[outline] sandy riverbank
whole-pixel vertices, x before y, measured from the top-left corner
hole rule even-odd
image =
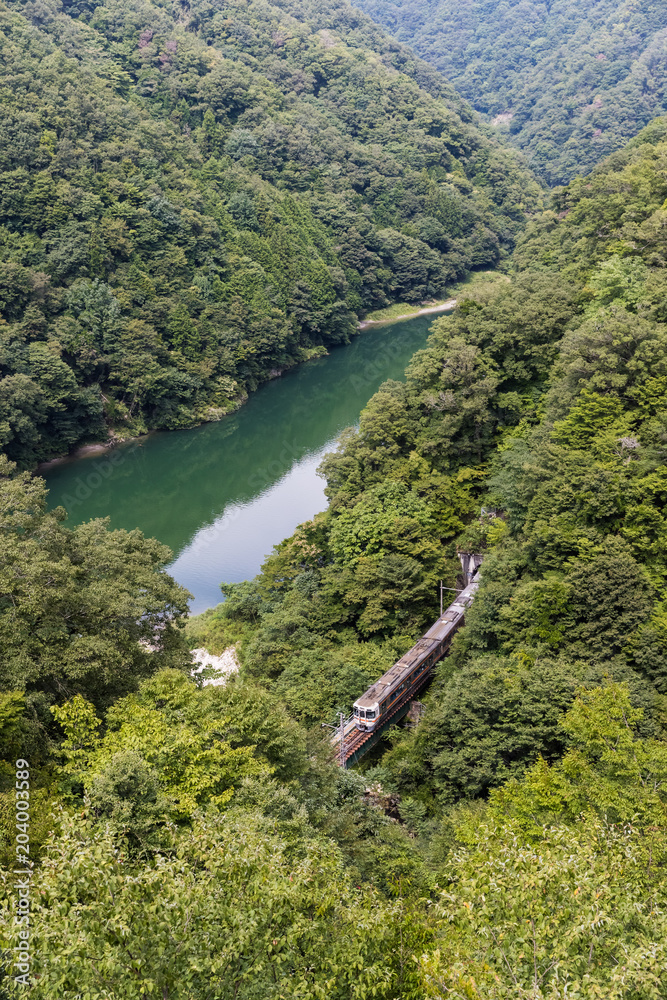
[[[142,443],[153,431],[141,435],[124,437],[114,436],[103,442],[95,442],[78,446],[74,451],[67,455],[61,455],[47,461],[38,464],[33,473],[39,475],[57,466],[76,461],[80,459],[97,455],[102,455],[115,450],[118,446],[132,442]]]
[[[452,310],[456,305],[457,299],[450,299],[445,302],[435,306],[422,308],[416,312],[404,314],[380,320],[365,320],[360,322],[358,328],[361,330],[376,326],[390,324],[402,321],[414,319],[425,315],[439,313]]]

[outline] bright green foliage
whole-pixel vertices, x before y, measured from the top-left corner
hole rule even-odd
[[[369,20],[332,0],[292,7],[256,0],[215,5],[195,0],[184,15],[181,3],[140,0],[58,4],[48,0],[41,14],[24,1],[0,6],[2,153],[0,160],[0,447],[25,468],[112,429],[124,436],[219,418],[237,406],[264,378],[310,357],[313,349],[346,342],[357,330],[356,316],[400,297],[415,303],[444,291],[446,283],[506,255],[541,191],[517,160],[483,135],[454,91],[430,69],[386,38]]]
[[[559,661],[545,660],[527,664],[487,656],[479,658],[454,673],[441,668],[445,676],[434,688],[428,712],[410,741],[401,741],[383,757],[382,769],[386,776],[406,793],[424,801],[429,808],[463,798],[473,798],[523,772],[526,765],[539,757],[554,761],[562,752],[568,738],[560,723],[561,714],[570,704],[574,696],[577,671]]]
[[[667,889],[664,873],[667,846],[663,830],[647,835],[632,827],[611,828],[598,821],[587,821],[575,827],[546,827],[539,844],[526,843],[520,827],[483,824],[476,829],[476,844],[454,856],[447,869],[448,886],[437,908],[442,929],[439,949],[421,956],[424,995],[431,1000],[454,996],[474,1000],[560,1000],[570,996],[588,1000],[659,1000],[667,988],[667,953],[665,948]]]
[[[555,442],[578,449],[585,449],[598,434],[620,417],[622,410],[621,402],[616,395],[605,395],[584,389],[575,404],[570,410],[566,419],[555,422],[551,437]]]
[[[545,546],[556,536],[567,553],[567,538],[560,535],[558,522],[554,516],[551,533],[538,521],[533,545],[544,545],[546,551],[535,553],[535,563],[544,565],[545,575],[537,579],[516,580],[494,607],[492,603],[494,583],[506,579],[508,567],[504,558],[488,560],[488,577],[491,590],[488,600],[483,601],[470,612],[467,639],[472,646],[489,646],[509,651],[533,649],[545,652],[555,649],[567,650],[570,655],[593,661],[611,658],[626,646],[631,635],[648,618],[651,607],[651,592],[646,573],[636,560],[624,539],[617,536],[608,536],[597,546],[583,547],[581,558],[570,560],[567,575],[548,570],[549,562],[557,557],[557,552]],[[551,507],[556,506],[561,497],[552,497]],[[538,537],[540,528],[545,538]]]
[[[590,276],[586,287],[594,292],[594,307],[607,305],[615,301],[622,304],[628,309],[635,311],[644,298],[644,288],[648,275],[647,267],[640,258],[632,256],[625,258],[613,253],[608,259],[602,261]]]
[[[666,9],[664,0],[635,5],[620,0],[567,0],[557,3],[541,3],[536,0],[513,0],[499,5],[495,0],[435,0],[361,0],[359,6],[435,67],[508,139],[526,153],[533,167],[552,184],[564,183],[578,174],[587,173],[600,160],[623,145],[654,117],[667,111],[665,66],[661,58]]]
[[[0,739],[2,746],[8,749],[14,744],[21,730],[21,719],[25,706],[22,692],[14,691],[0,692]]]
[[[60,748],[66,759],[68,772],[78,779],[82,781],[88,770],[90,757],[98,743],[101,721],[96,715],[94,706],[78,693],[74,698],[60,706],[53,706],[51,710],[54,717],[66,735]]]
[[[63,509],[47,513],[44,482],[25,473],[13,477],[11,463],[0,460],[0,639],[3,651],[0,690],[0,854],[11,862],[15,845],[14,763],[19,757],[29,759],[31,774],[31,858],[36,859],[52,826],[51,813],[60,795],[52,755],[59,733],[49,706],[70,735],[65,747],[76,776],[97,738],[97,717],[92,703],[101,709],[138,686],[141,679],[166,666],[185,668],[190,658],[180,627],[187,608],[187,593],[163,572],[170,551],[137,532],[109,532],[102,520],[70,530],[63,526]]]
[[[29,825],[30,847],[30,861],[37,863],[54,828],[54,811],[61,806],[61,798],[52,775],[45,771],[34,771],[31,776],[30,815]],[[3,787],[10,787],[0,793],[0,877],[3,877],[6,870],[11,871],[15,869],[17,860],[16,847],[17,828],[14,774],[9,773],[15,761],[1,761],[0,766]],[[24,855],[17,859],[21,863],[26,860]],[[52,784],[47,784],[50,777]]]
[[[303,734],[264,690],[238,681],[200,688],[177,671],[162,671],[143,683],[137,693],[114,703],[100,724],[92,707],[79,696],[54,711],[67,735],[60,748],[67,761],[63,773],[83,783],[84,802],[76,780],[68,791],[76,806],[73,816],[60,809],[57,824],[32,879],[32,946],[37,953],[30,995],[39,998],[87,996],[165,996],[188,1000],[204,996],[278,997],[419,997],[418,970],[411,956],[427,945],[431,935],[414,896],[427,887],[421,861],[400,828],[362,799],[363,782],[324,760],[318,744],[306,751]],[[15,945],[11,873],[3,872],[0,896],[0,939],[3,949]],[[41,834],[41,799],[37,795],[34,832]],[[399,886],[396,902],[390,902],[391,886]]]
[[[48,765],[49,748],[44,729],[49,720],[40,703],[39,696],[27,699],[23,691],[0,691],[0,866],[16,867],[16,759],[28,759],[33,770],[30,788],[30,849],[32,859],[36,859],[52,829],[52,811],[58,801],[55,777]]]
[[[564,717],[562,727],[569,737],[570,748],[561,761],[550,768],[542,760],[529,770],[521,782],[512,781],[491,795],[492,811],[498,817],[508,814],[534,833],[541,823],[559,821],[576,823],[581,813],[592,813],[612,823],[632,823],[643,828],[664,828],[666,815],[667,743],[661,739],[642,737],[639,730],[644,714],[642,710],[633,707],[626,684],[606,683],[601,687],[581,694]]]
[[[340,853],[331,842],[311,836],[294,853],[287,839],[271,829],[259,812],[242,811],[202,818],[190,833],[180,837],[176,851],[139,866],[117,848],[108,833],[84,820],[63,818],[62,826],[32,884],[36,983],[27,994],[36,999],[121,996],[138,1000],[153,995],[175,1000],[209,996],[235,996],[243,1000],[286,997],[345,998],[390,997],[399,971],[388,956],[396,938],[397,907],[382,900],[373,891],[354,892],[348,887]],[[11,918],[5,908],[2,930],[6,942]]]
[[[521,780],[512,780],[491,795],[490,809],[480,824],[471,813],[458,826],[459,845],[446,866],[447,887],[437,908],[440,921],[439,948],[420,959],[426,997],[438,998],[453,994],[471,999],[522,997],[532,1000],[555,1000],[567,997],[660,998],[667,987],[664,941],[667,898],[664,780],[667,773],[667,744],[662,740],[641,738],[638,731],[643,713],[632,706],[626,686],[612,683],[581,693],[561,722],[571,744],[562,761],[549,767],[542,758]]]
[[[267,776],[275,770],[281,777],[295,777],[304,769],[303,750],[299,735],[262,691],[236,685],[225,691],[211,685],[199,691],[192,680],[175,671],[162,671],[142,684],[137,694],[117,701],[106,714],[103,733],[92,706],[79,696],[52,712],[67,736],[60,747],[66,762],[63,772],[84,785],[89,802],[98,816],[106,816],[125,834],[149,833],[149,828],[167,817],[181,821],[190,818],[205,802],[220,808],[228,803],[237,787],[247,778]],[[150,816],[140,819],[141,797],[148,798]],[[149,791],[137,791],[148,783]]]
[[[356,566],[363,557],[385,556],[396,547],[396,538],[403,537],[414,547],[415,535],[432,532],[435,526],[432,512],[415,490],[409,491],[403,483],[388,480],[361,495],[354,507],[342,510],[335,520],[330,535],[330,543],[333,555],[341,566]]]

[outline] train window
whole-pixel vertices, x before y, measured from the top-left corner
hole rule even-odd
[[[369,719],[374,719],[376,715],[375,711],[373,710],[367,710],[366,714],[366,718]]]

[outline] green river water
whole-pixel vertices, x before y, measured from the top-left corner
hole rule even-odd
[[[336,438],[344,428],[356,424],[363,407],[385,379],[401,379],[413,353],[424,346],[434,316],[426,316],[364,331],[347,346],[336,348],[326,357],[301,366],[262,386],[240,410],[218,422],[185,431],[155,433],[107,453],[63,462],[42,472],[50,489],[50,506],[65,505],[71,526],[96,517],[109,517],[111,528],[136,528],[170,546],[175,556],[169,570],[193,595],[191,611],[196,614],[221,601],[220,582],[253,578],[273,546],[290,534],[296,526],[326,507],[323,481],[315,472],[324,454],[335,447]]]

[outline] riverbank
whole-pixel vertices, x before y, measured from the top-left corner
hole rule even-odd
[[[35,475],[41,475],[61,465],[104,454],[130,442],[141,443],[153,435],[166,432],[165,428],[154,428],[138,433],[122,433],[119,427],[111,427],[107,440],[87,443],[77,446],[71,453],[59,455],[40,463],[31,472]],[[186,427],[176,428],[180,430],[193,430],[206,424],[218,422],[235,413],[247,403],[252,393],[243,391],[229,402],[225,408],[209,406],[203,411],[194,416],[192,424]],[[300,359],[295,359],[293,363],[282,368],[271,369],[266,377],[257,388],[280,377],[287,372],[311,361],[317,360],[330,356],[327,350],[322,344],[308,349],[304,348]]]
[[[237,582],[253,578],[275,546],[326,507],[325,483],[316,470],[326,452],[334,450],[341,431],[358,423],[360,414],[382,382],[402,379],[415,353],[425,347],[434,317],[426,316],[361,332],[314,364],[302,364],[262,385],[233,416],[195,428],[152,433],[141,441],[129,442],[103,454],[58,464],[45,472],[50,507],[64,506],[70,528],[96,517],[109,517],[111,528],[138,529],[168,546],[175,555],[168,572],[195,596],[191,608],[196,613],[221,603],[220,581]],[[203,639],[193,645],[222,654]]]
[[[450,298],[417,307],[406,303],[397,303],[374,312],[358,323],[358,332],[451,311],[461,298],[474,297],[493,290],[497,283],[510,281],[507,276],[497,271],[473,272],[465,279],[449,287]],[[33,474],[42,475],[60,466],[75,463],[79,460],[114,451],[118,446],[132,442],[141,443],[153,435],[163,433],[164,428],[153,428],[146,430],[135,428],[134,433],[121,427],[112,427],[106,441],[89,442],[78,446],[72,453],[55,456],[32,469]],[[254,392],[241,392],[223,408],[209,406],[193,416],[193,422],[186,429],[190,430],[208,424],[217,422],[241,409]],[[301,357],[285,367],[272,369],[266,378],[257,388],[279,378],[287,372],[303,366],[309,361],[320,360],[330,354],[323,345],[303,349]]]
[[[457,305],[457,300],[453,298],[441,303],[418,309],[414,311],[393,316],[389,315],[385,318],[377,319],[368,319],[360,322],[357,328],[361,331],[369,328],[413,319],[430,314],[435,314],[452,310]]]
[[[57,456],[44,462],[39,463],[31,472],[35,475],[42,475],[61,465],[74,462],[83,459],[105,454],[128,442],[142,442],[157,431],[152,430],[146,433],[134,436],[130,435],[124,437],[111,433],[107,441],[94,442],[78,446],[75,450],[68,454]]]
[[[118,428],[111,428],[107,440],[82,444],[69,454],[59,455],[37,465],[32,471],[34,475],[42,475],[62,465],[73,463],[81,459],[89,458],[104,454],[130,442],[141,443],[153,435],[166,432],[161,428],[152,428],[145,433],[121,435]],[[191,430],[209,423],[215,423],[235,413],[246,403],[252,394],[244,392],[232,401],[228,408],[216,410],[211,407],[187,428],[178,428]],[[266,378],[257,388],[279,378],[287,372],[306,364],[329,356],[327,349],[323,345],[303,350],[303,356],[292,364],[280,369],[272,369]],[[360,332],[365,329],[413,319],[430,312],[439,312],[446,308],[454,308],[448,303],[387,319],[362,321],[358,327]]]
[[[122,435],[117,428],[110,428],[108,438],[104,441],[93,442],[80,445],[70,453],[61,455],[40,463],[31,471],[36,475],[41,475],[61,465],[75,462],[79,460],[104,454],[130,442],[141,444],[154,434],[165,433],[165,428],[155,428],[139,433]],[[217,422],[237,412],[249,400],[249,393],[244,392],[231,402],[226,409],[209,407],[204,415],[199,415],[195,422],[180,430],[191,430],[208,423]],[[269,376],[268,381],[281,375],[283,371],[273,370]]]
[[[359,331],[379,326],[414,319],[422,316],[450,311],[461,301],[469,298],[482,300],[489,294],[493,294],[499,285],[510,280],[508,276],[496,270],[473,272],[464,279],[447,287],[448,299],[443,299],[423,301],[420,306],[403,303],[395,303],[390,306],[371,312],[359,325]]]

